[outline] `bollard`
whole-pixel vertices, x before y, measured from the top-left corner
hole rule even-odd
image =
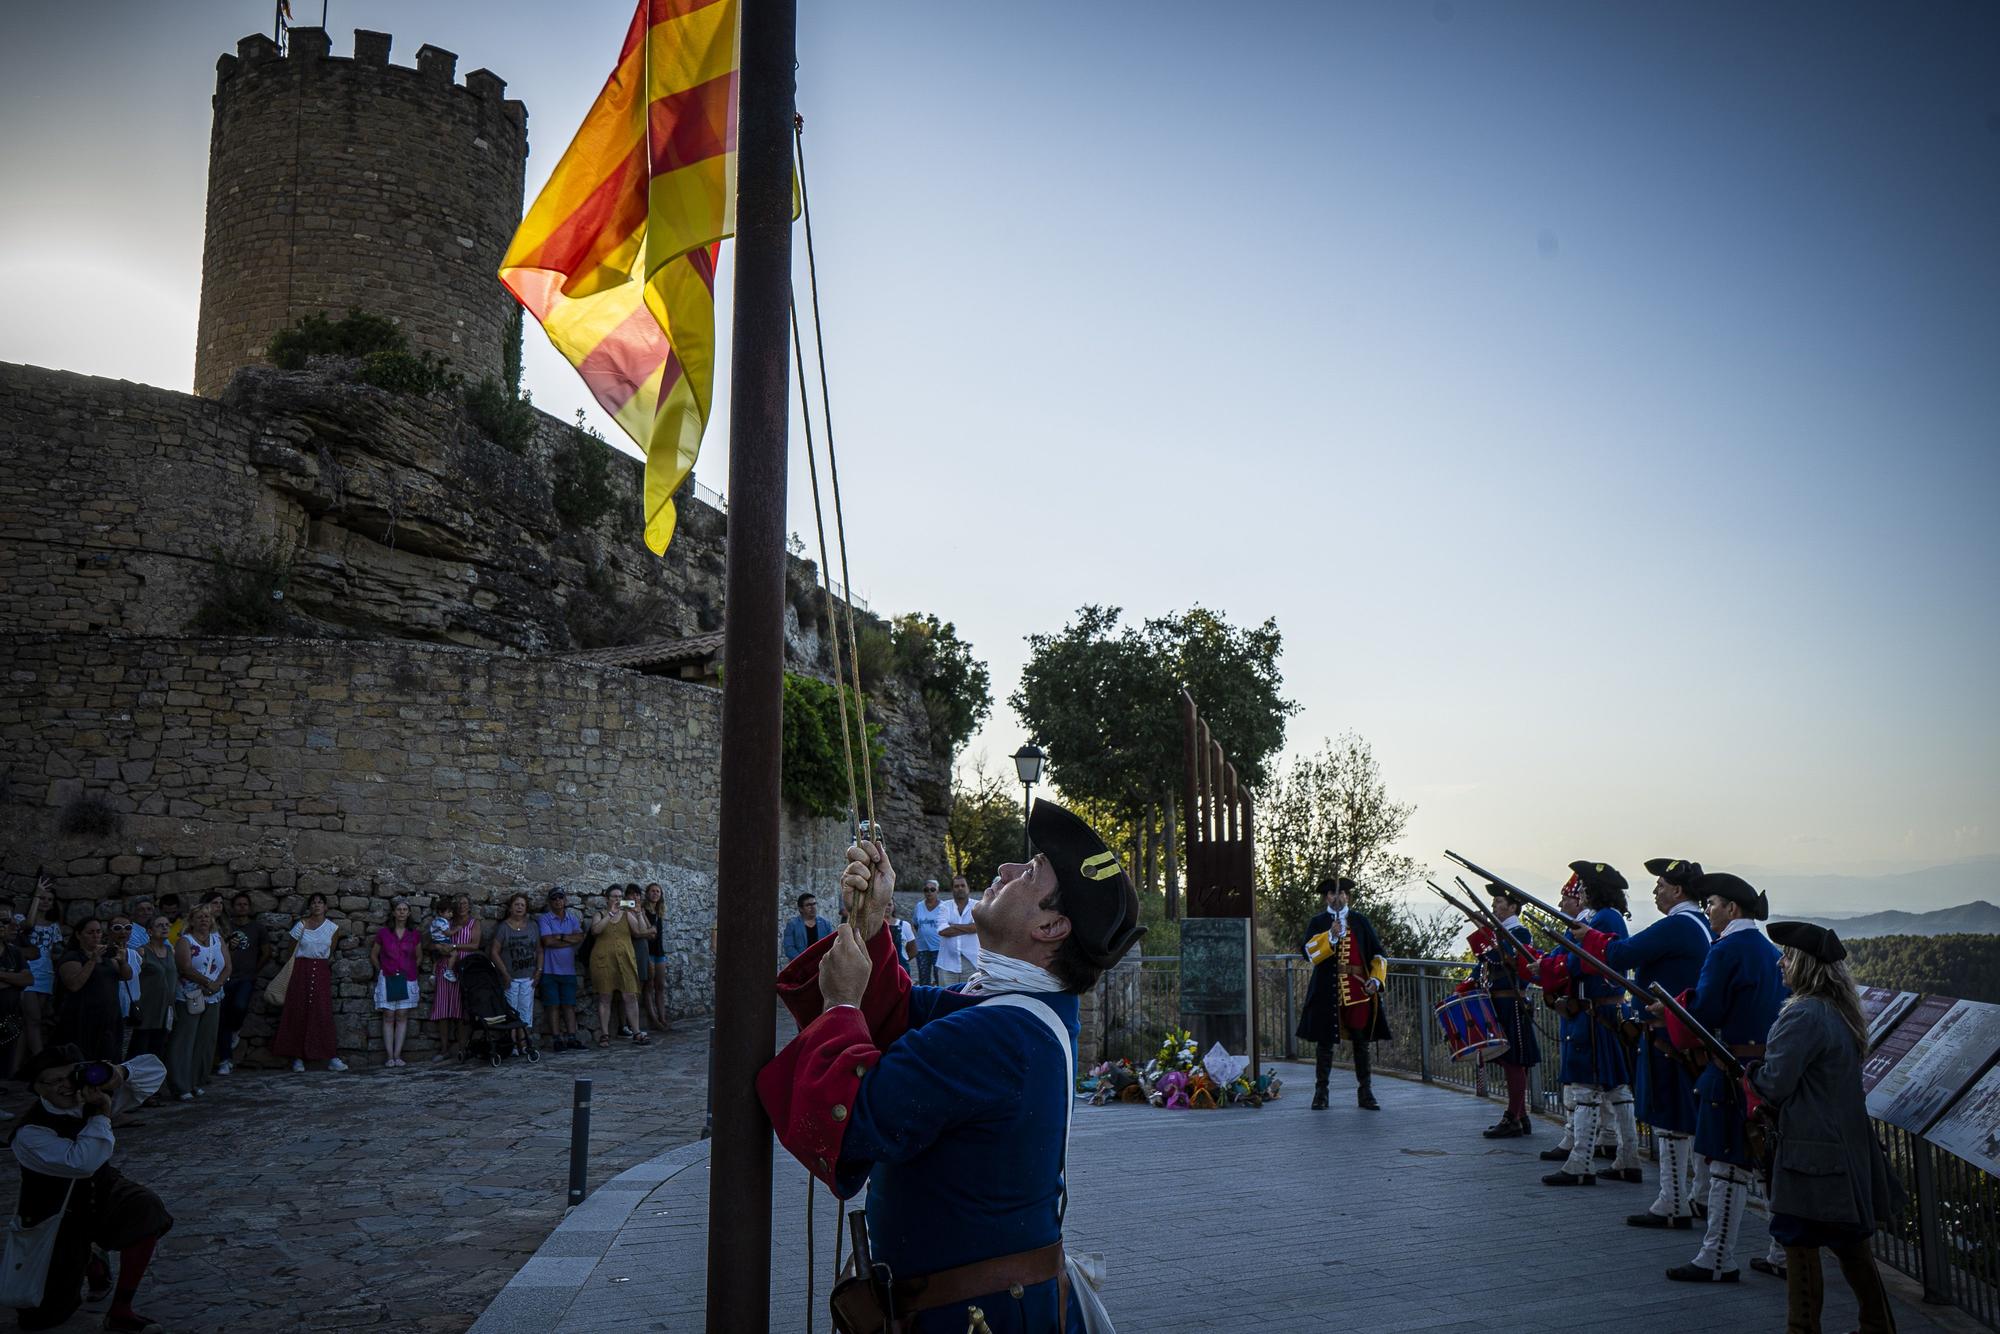
[[[579,1077],[574,1082],[568,1201],[568,1206],[575,1207],[583,1202],[586,1192],[588,1145],[592,1083],[591,1079]]]
[[[715,1080],[715,1030],[712,1025],[708,1031],[708,1068],[706,1101],[704,1123],[701,1133],[701,1139],[706,1140],[711,1138],[713,1129],[713,1095]]]

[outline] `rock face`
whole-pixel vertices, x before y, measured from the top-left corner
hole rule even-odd
[[[682,1014],[708,1010],[720,690],[568,659],[600,639],[671,638],[721,627],[725,514],[685,496],[674,547],[655,559],[636,538],[637,461],[611,454],[608,483],[617,501],[591,524],[564,519],[552,494],[568,450],[603,448],[547,416],[519,456],[482,438],[455,407],[302,373],[244,369],[219,401],[31,367],[0,365],[0,674],[0,861],[10,893],[25,894],[38,864],[55,868],[70,916],[133,894],[244,887],[273,924],[287,926],[314,888],[330,894],[349,943],[337,962],[342,1046],[360,1052],[369,1037],[364,935],[398,892],[419,902],[462,889],[489,913],[513,890],[659,880],[670,901],[670,997]],[[892,679],[870,692],[869,709],[887,747],[875,794],[907,885],[941,872],[949,763],[932,751],[928,721],[915,688]],[[261,557],[280,573],[284,632],[263,638],[191,636],[188,626],[217,596],[219,566],[254,566]],[[848,835],[841,823],[794,816],[785,831],[782,896],[831,888]],[[809,563],[792,562],[787,634],[791,670],[825,674],[823,611]]]

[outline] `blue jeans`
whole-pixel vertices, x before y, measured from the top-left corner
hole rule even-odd
[[[918,985],[934,986],[938,985],[936,962],[938,957],[938,951],[926,951],[918,950],[915,955],[917,967],[915,980]]]
[[[221,998],[217,1042],[218,1060],[231,1060],[237,1036],[249,1013],[257,986],[257,979],[253,977],[233,978],[224,984]]]

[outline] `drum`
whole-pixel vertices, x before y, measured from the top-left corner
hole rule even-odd
[[[1509,1041],[1502,1033],[1491,997],[1485,989],[1477,989],[1449,997],[1436,1008],[1436,1014],[1454,1061],[1496,1059],[1509,1049]]]

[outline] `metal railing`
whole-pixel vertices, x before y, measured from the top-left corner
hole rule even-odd
[[[1874,1122],[1893,1169],[1909,1193],[1909,1205],[1897,1219],[1881,1221],[1872,1243],[1879,1260],[1923,1283],[1926,1303],[1955,1305],[1989,1328],[2000,1329],[2000,1180],[1981,1168],[1887,1122]],[[1376,1046],[1374,1067],[1487,1097],[1488,1082],[1483,1062],[1451,1060],[1432,1013],[1469,971],[1465,962],[1391,958],[1383,1000],[1392,1037]],[[1311,1059],[1294,1033],[1313,967],[1298,955],[1259,955],[1256,962],[1259,1051],[1274,1058]],[[1180,1024],[1178,956],[1141,956],[1137,987],[1129,995],[1138,1013],[1107,1012],[1108,1025],[1152,1038]],[[1544,1063],[1530,1070],[1529,1106],[1548,1115],[1561,1114],[1560,1090],[1542,1074],[1556,1068],[1561,1048],[1556,1013],[1547,1004],[1532,1008]],[[1495,1079],[1493,1092],[1504,1097],[1504,1084]],[[1138,1046],[1148,1055],[1152,1046],[1142,1038]],[[1651,1139],[1649,1129],[1641,1125],[1642,1141]]]

